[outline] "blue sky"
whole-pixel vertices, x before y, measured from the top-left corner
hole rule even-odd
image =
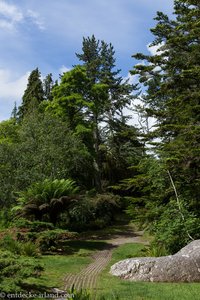
[[[153,37],[149,29],[155,25],[155,21],[153,21],[157,11],[162,11],[171,16],[173,9],[173,0],[55,0],[0,0],[0,120],[9,119],[15,101],[19,104],[27,83],[28,76],[32,70],[38,67],[44,77],[49,73],[53,73],[55,79],[59,78],[59,74],[78,63],[75,53],[81,53],[82,38],[94,34],[97,39],[103,39],[108,43],[112,43],[116,51],[117,67],[122,69],[122,76],[127,77],[129,71],[135,63],[131,55],[138,52],[144,52],[148,53],[147,45],[152,41]],[[151,51],[156,50],[152,48]]]

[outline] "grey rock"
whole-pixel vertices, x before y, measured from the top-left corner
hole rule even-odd
[[[54,293],[61,294],[66,294],[66,291],[58,289],[59,288],[52,288],[52,292]]]
[[[132,258],[121,261],[115,264],[111,268],[110,273],[115,276],[132,281],[164,282],[200,282],[200,240],[195,240],[190,243],[175,254],[173,255],[158,257],[152,257]]]

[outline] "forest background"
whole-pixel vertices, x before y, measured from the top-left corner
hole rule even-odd
[[[138,77],[138,82],[134,85],[121,76],[121,70],[117,70],[114,48],[112,44],[97,39],[94,35],[83,38],[81,52],[76,54],[77,62],[69,71],[63,73],[55,82],[49,73],[43,81],[38,67],[31,72],[20,107],[15,106],[10,119],[0,123],[0,191],[1,227],[15,226],[17,222],[39,222],[62,229],[79,232],[84,230],[103,228],[113,223],[115,214],[125,212],[138,225],[150,231],[154,238],[155,248],[163,247],[166,253],[174,253],[191,240],[199,238],[200,227],[199,210],[200,179],[199,175],[200,151],[200,110],[200,64],[200,27],[199,23],[200,5],[196,0],[176,0],[174,4],[174,18],[170,18],[162,12],[157,12],[155,28],[151,29],[154,39],[151,45],[157,47],[157,51],[154,55],[134,54],[134,58],[139,61],[130,72]],[[130,125],[130,118],[127,114],[127,109],[133,110],[138,115],[139,127]]]

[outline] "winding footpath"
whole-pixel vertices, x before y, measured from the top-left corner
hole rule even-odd
[[[64,290],[71,289],[73,285],[77,289],[85,288],[94,289],[96,288],[99,274],[103,271],[111,260],[112,254],[113,249],[121,245],[128,243],[140,243],[147,244],[149,243],[142,238],[143,232],[135,232],[128,226],[123,226],[124,231],[114,236],[111,234],[110,238],[105,240],[107,244],[106,248],[102,250],[95,253],[92,257],[93,261],[78,274],[67,274],[64,280]]]

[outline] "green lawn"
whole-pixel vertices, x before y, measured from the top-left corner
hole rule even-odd
[[[45,255],[41,256],[38,260],[44,267],[45,270],[40,278],[30,279],[29,278],[28,283],[34,284],[45,287],[49,287],[63,288],[63,280],[64,276],[68,273],[78,273],[92,261],[91,254],[98,250],[105,248],[106,243],[102,241],[93,241],[87,240],[89,241],[67,241],[66,244],[69,248],[69,255]]]
[[[126,244],[114,249],[111,262],[99,277],[97,290],[91,297],[92,300],[158,300],[200,300],[200,284],[196,283],[191,284],[185,283],[178,284],[176,283],[155,283],[133,282],[122,280],[109,274],[109,272],[111,265],[120,260],[132,257],[143,256],[145,252],[145,246],[141,244]],[[68,273],[79,273],[81,269],[91,262],[91,254],[101,249],[106,245],[104,241],[87,240],[89,241],[71,241],[67,242],[71,250],[69,255],[50,255],[42,256],[39,260],[45,266],[45,271],[40,279],[31,280],[31,283],[42,285],[40,286],[63,288],[63,278]]]
[[[114,250],[111,263],[109,265],[100,276],[97,294],[99,296],[104,296],[104,299],[109,300],[119,299],[120,300],[191,300],[200,300],[200,284],[196,283],[191,284],[185,283],[178,284],[176,283],[151,283],[131,282],[123,280],[109,274],[110,266],[116,262],[122,259],[133,256],[140,256],[143,252],[144,246],[140,244],[127,244],[121,246]]]

